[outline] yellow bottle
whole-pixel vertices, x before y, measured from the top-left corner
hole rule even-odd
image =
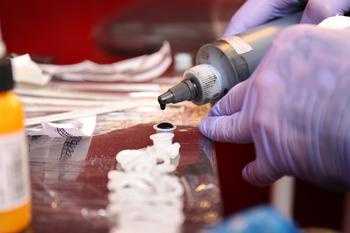
[[[12,76],[11,61],[3,58],[0,62],[0,233],[18,232],[24,230],[29,224],[31,220],[30,182],[29,179],[28,153],[25,132],[23,124],[23,117],[22,106],[18,98],[12,91],[14,84]]]

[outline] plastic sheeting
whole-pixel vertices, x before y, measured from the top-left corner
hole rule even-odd
[[[33,233],[48,232],[108,232],[111,226],[105,209],[108,203],[107,194],[107,173],[116,167],[115,155],[121,150],[133,148],[138,149],[152,144],[148,136],[154,133],[153,124],[144,124],[121,130],[114,131],[89,138],[76,137],[70,138],[51,138],[44,136],[30,138],[30,162],[32,187],[33,219],[31,229]],[[176,174],[180,179],[185,189],[184,199],[185,203],[184,211],[186,219],[182,232],[193,232],[204,227],[216,223],[221,217],[221,202],[216,169],[215,154],[212,144],[201,136],[196,127],[178,126],[175,132],[175,141],[181,143],[181,159]]]

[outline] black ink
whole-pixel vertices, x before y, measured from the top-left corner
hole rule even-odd
[[[171,129],[175,126],[170,123],[166,122],[161,122],[163,123],[159,123],[157,126],[157,128],[164,129]]]

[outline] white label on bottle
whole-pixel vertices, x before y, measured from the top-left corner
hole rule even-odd
[[[7,211],[12,209],[17,208],[29,201],[30,195],[28,161],[27,155],[27,151],[26,136],[23,130],[10,134],[4,135],[0,135],[0,212]]]
[[[250,44],[249,44],[241,38],[237,36],[233,36],[231,37],[221,38],[230,44],[235,50],[239,55],[244,54],[251,51],[253,49]]]

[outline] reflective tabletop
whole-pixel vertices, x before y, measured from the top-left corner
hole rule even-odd
[[[29,146],[32,189],[33,220],[30,230],[34,232],[108,232],[111,226],[106,209],[108,202],[107,173],[116,168],[116,154],[120,151],[126,149],[139,149],[151,144],[149,135],[154,134],[153,123],[148,124],[141,124],[85,138],[81,137],[63,138],[50,138],[46,136],[34,137],[29,137]],[[186,218],[182,228],[182,232],[195,232],[204,227],[217,223],[221,216],[221,201],[217,175],[215,151],[211,142],[201,136],[196,126],[177,126],[174,141],[181,144],[179,164],[175,173],[180,179],[185,189],[184,200],[184,211]]]

